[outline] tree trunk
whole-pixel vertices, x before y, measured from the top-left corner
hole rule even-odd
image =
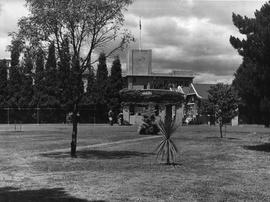
[[[219,126],[220,132],[220,137],[223,138],[222,129],[222,124],[220,122]]]
[[[76,157],[76,153],[77,139],[77,133],[78,117],[78,105],[76,102],[74,105],[72,119],[73,127],[72,134],[71,149],[71,157]]]

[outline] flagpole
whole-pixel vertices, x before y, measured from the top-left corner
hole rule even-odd
[[[141,46],[141,16],[140,18],[139,23],[139,27],[140,31],[139,29],[140,33],[139,45],[139,49],[140,51],[142,47]]]

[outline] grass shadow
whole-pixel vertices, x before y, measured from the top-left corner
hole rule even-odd
[[[132,151],[112,151],[94,150],[82,150],[76,152],[76,156],[77,158],[90,159],[119,159],[135,157],[146,157],[150,155],[155,155],[152,153],[147,153]],[[52,158],[69,158],[70,156],[70,152],[57,152],[53,153],[46,153],[40,155],[42,156]]]
[[[218,136],[207,136],[209,137],[205,137],[205,139],[221,140],[240,140],[242,139],[231,137],[224,137],[222,138]]]
[[[247,145],[243,146],[244,149],[249,150],[257,151],[270,152],[270,143],[263,143],[265,144],[255,145],[249,145],[249,146]]]
[[[16,188],[12,187],[4,187],[0,188],[0,201],[7,202],[106,202],[103,200],[90,200],[80,199],[72,196],[65,192],[66,191],[62,188],[45,189],[33,190],[20,190]]]

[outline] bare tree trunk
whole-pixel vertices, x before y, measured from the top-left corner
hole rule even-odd
[[[72,134],[71,149],[71,157],[76,157],[76,153],[77,139],[77,133],[78,117],[78,105],[76,102],[74,105],[72,118],[73,126]]]

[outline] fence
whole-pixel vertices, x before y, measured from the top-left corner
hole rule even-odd
[[[21,123],[38,123],[36,124],[45,123],[66,123],[71,121],[70,115],[71,111],[63,108],[41,108],[37,107],[27,108],[12,108],[6,107],[4,108],[0,108],[0,123],[12,124]],[[107,123],[107,106],[103,105],[92,105],[90,106],[85,106],[79,107],[79,123]]]

